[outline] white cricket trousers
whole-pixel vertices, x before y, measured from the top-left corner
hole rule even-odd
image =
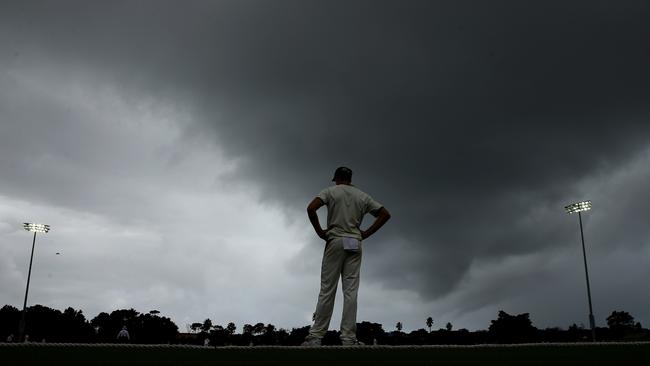
[[[342,238],[334,238],[326,244],[322,261],[321,276],[321,286],[316,309],[314,323],[310,329],[309,338],[322,338],[328,330],[333,310],[339,277],[342,279],[342,288],[344,299],[342,316],[340,329],[342,341],[351,341],[356,339],[357,296],[359,285],[362,254],[361,244],[358,252],[351,252],[343,250]]]

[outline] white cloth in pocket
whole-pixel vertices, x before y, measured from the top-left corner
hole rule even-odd
[[[360,242],[358,239],[350,237],[344,237],[342,238],[343,244],[343,249],[347,251],[356,252],[360,251]]]

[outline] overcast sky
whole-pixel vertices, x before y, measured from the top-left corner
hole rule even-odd
[[[264,322],[287,328],[309,325],[317,300],[323,243],[312,230],[305,211],[307,203],[328,184],[335,168],[345,164],[354,170],[353,183],[383,204],[394,216],[382,230],[364,243],[358,319],[383,323],[388,331],[400,320],[406,330],[422,328],[430,315],[436,329],[451,321],[455,328],[486,329],[499,310],[515,314],[528,312],[538,328],[589,323],[578,217],[564,213],[564,204],[590,199],[594,209],[583,216],[595,317],[599,327],[613,310],[627,310],[646,327],[650,326],[650,224],[650,21],[650,4],[638,1],[443,1],[19,1],[0,3],[0,303],[22,307],[32,237],[22,229],[22,222],[50,223],[52,232],[38,236],[28,304],[81,308],[90,319],[100,312],[132,307],[141,312],[157,309],[180,326],[210,318],[215,324]],[[332,328],[338,329],[342,297],[338,293]]]

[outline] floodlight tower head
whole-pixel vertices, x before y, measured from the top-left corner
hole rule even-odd
[[[49,232],[50,228],[50,226],[45,224],[29,223],[24,223],[23,226],[25,230],[32,232],[45,233]]]
[[[587,200],[588,201],[584,201],[575,203],[565,206],[565,209],[568,214],[577,213],[590,210],[592,207],[591,201]]]

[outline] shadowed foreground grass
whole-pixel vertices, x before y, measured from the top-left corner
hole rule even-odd
[[[324,365],[332,366],[351,365],[536,365],[650,365],[650,343],[643,344],[557,345],[486,346],[466,347],[423,347],[419,348],[399,347],[388,348],[380,347],[362,347],[354,349],[337,347],[307,348],[291,347],[218,348],[144,347],[117,347],[102,345],[92,346],[22,345],[0,346],[0,359],[4,365],[130,365]]]

